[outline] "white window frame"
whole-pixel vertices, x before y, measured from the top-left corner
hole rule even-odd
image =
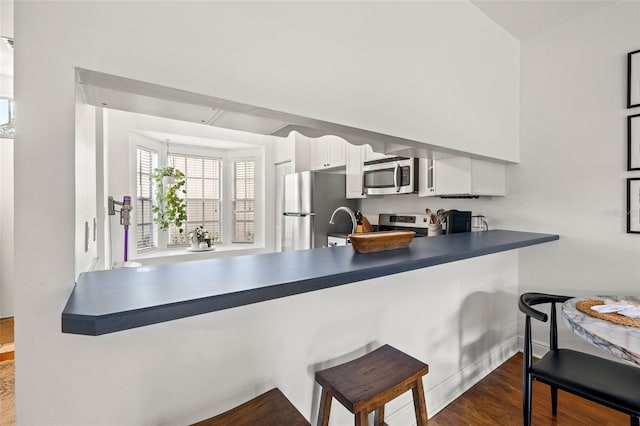
[[[233,211],[231,202],[233,193],[232,185],[225,183],[232,182],[233,174],[232,162],[250,160],[255,161],[255,202],[254,225],[255,234],[253,243],[239,243],[248,249],[261,247],[265,245],[266,228],[265,187],[267,177],[265,171],[266,154],[264,147],[256,146],[250,149],[242,149],[228,150],[178,144],[170,145],[169,155],[179,155],[222,159],[221,185],[222,189],[221,202],[221,234],[222,241],[216,243],[220,246],[232,246],[231,238],[233,230]],[[167,163],[166,145],[159,141],[149,139],[145,142],[132,140],[130,154],[130,192],[134,198],[132,202],[134,206],[137,205],[136,170],[137,147],[147,150],[156,151],[158,155],[158,167],[164,167]],[[168,232],[160,232],[154,223],[156,248],[142,251],[132,250],[136,254],[146,257],[162,256],[163,252],[179,250],[184,250],[184,246],[168,246]],[[132,223],[131,227],[136,235],[134,239],[137,247],[137,223]],[[134,211],[132,222],[136,222],[136,216]],[[192,230],[185,228],[186,234]],[[225,250],[219,248],[218,252]]]

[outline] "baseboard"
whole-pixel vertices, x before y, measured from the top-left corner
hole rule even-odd
[[[430,388],[425,390],[425,396],[427,403],[427,410],[430,418],[435,415],[511,357],[518,352],[518,337],[514,336],[482,357],[474,363],[464,368],[452,376]],[[394,411],[386,413],[385,418],[389,424],[398,425],[416,425],[413,403],[410,393],[401,407]]]
[[[549,345],[532,339],[532,353],[533,357],[538,358],[542,358],[549,350]],[[518,336],[518,351],[523,352],[524,344],[524,339],[522,336]]]

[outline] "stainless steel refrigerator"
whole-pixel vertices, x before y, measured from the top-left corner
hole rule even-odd
[[[358,207],[356,200],[349,200],[345,198],[345,174],[340,174],[308,171],[284,176],[283,195],[282,240],[282,250],[285,251],[327,246],[327,233],[350,233],[352,229],[352,221],[346,212],[338,212],[334,219],[334,224],[328,224],[335,209],[343,205],[354,210]]]

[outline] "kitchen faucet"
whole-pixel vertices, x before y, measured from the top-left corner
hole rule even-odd
[[[337,207],[334,212],[333,212],[330,219],[329,224],[334,224],[334,218],[337,212],[341,210],[345,211],[350,216],[352,223],[352,232],[350,233],[356,233],[357,225],[357,220],[354,211],[348,207],[343,206]]]

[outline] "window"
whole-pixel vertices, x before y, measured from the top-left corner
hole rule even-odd
[[[138,251],[153,248],[157,245],[154,237],[153,214],[152,210],[153,196],[153,186],[152,175],[153,171],[157,166],[157,153],[148,149],[138,148],[137,151],[136,176],[137,190],[137,205],[136,212],[137,218],[136,225],[137,245]]]
[[[221,225],[221,175],[222,163],[221,159],[170,154],[167,159],[168,166],[176,168],[185,174],[187,220],[184,226],[185,232],[181,233],[173,224],[169,228],[167,246],[172,247],[188,244],[188,233],[198,226],[202,226],[209,231],[210,235],[220,241],[222,240]]]
[[[255,237],[254,233],[255,215],[255,193],[254,189],[255,183],[255,161],[233,161],[233,229],[232,242],[253,242]]]
[[[218,245],[263,243],[262,226],[264,218],[256,215],[263,211],[261,204],[263,198],[260,183],[262,169],[263,153],[257,149],[230,150],[217,147],[212,148],[187,145],[178,145],[172,153],[164,150],[161,144],[146,141],[134,145],[137,155],[135,166],[136,189],[131,188],[131,192],[137,196],[134,205],[135,224],[131,228],[139,253],[155,250],[180,249],[192,245],[188,234],[201,225]],[[157,167],[173,167],[185,174],[185,194],[177,194],[185,199],[187,219],[183,224],[183,233],[172,223],[166,231],[160,231],[154,220],[152,207],[156,202],[156,183],[152,175]],[[144,256],[156,256],[146,252]]]

